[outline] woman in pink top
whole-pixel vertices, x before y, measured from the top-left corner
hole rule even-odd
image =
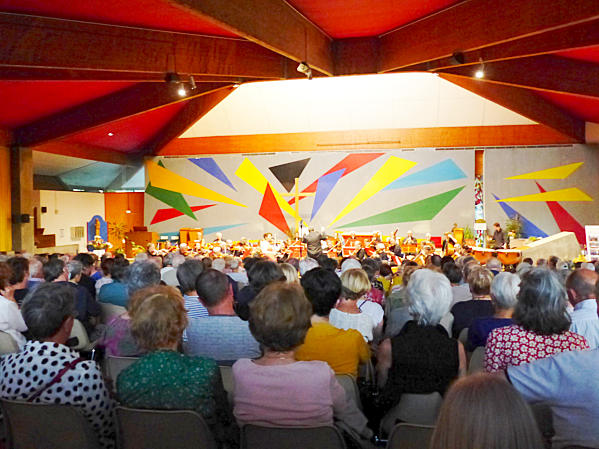
[[[263,356],[256,360],[240,359],[233,366],[234,388],[234,414],[239,424],[252,424],[264,426],[302,426],[309,427],[338,424],[356,439],[366,440],[373,435],[367,425],[367,420],[353,401],[348,400],[343,389],[336,379],[334,373],[325,361],[296,361],[295,354],[297,347],[302,344],[309,328],[312,309],[300,285],[277,282],[266,286],[250,305],[250,330],[263,349]]]
[[[521,281],[518,299],[513,315],[514,325],[494,329],[489,335],[486,346],[484,363],[486,371],[493,372],[505,369],[510,366],[515,366],[566,351],[590,349],[585,338],[568,330],[571,324],[570,317],[566,310],[567,302],[566,291],[554,272],[543,268],[535,268],[525,274]]]

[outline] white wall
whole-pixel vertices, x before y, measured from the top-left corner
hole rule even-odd
[[[45,229],[44,234],[56,234],[56,246],[75,244],[79,244],[79,251],[86,251],[87,237],[87,222],[95,215],[99,215],[105,218],[105,210],[104,195],[100,193],[74,192],[60,191],[50,191],[42,190],[40,193],[40,212],[42,207],[47,207],[47,212],[40,215],[40,219],[39,226]],[[71,233],[70,227],[83,226],[85,229],[83,238],[79,240],[74,241],[70,239]]]

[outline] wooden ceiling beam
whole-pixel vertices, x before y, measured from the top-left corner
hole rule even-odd
[[[585,122],[572,116],[566,112],[527,89],[484,82],[459,75],[441,73],[440,77],[491,101],[515,112],[536,122],[550,127],[566,136],[574,138],[579,142],[585,142]]]
[[[365,38],[356,38],[338,39],[333,42],[333,52],[335,63],[336,75],[372,74],[378,72],[378,65],[380,46],[380,39],[373,37],[367,37]]]
[[[139,83],[135,85],[40,119],[16,129],[13,136],[14,144],[20,146],[34,146],[45,142],[62,138],[115,121],[130,117],[206,94],[222,88],[223,83],[210,83],[198,84],[195,90],[189,92],[190,86],[186,85],[190,95],[182,98],[177,92],[179,85],[174,83],[164,83]]]
[[[449,58],[455,52],[466,52],[497,44],[506,43],[525,37],[599,19],[599,2],[586,0],[503,0],[500,4],[492,0],[469,0],[455,5],[429,17],[400,28],[381,37],[381,46],[380,71],[385,72],[392,71],[441,58]],[[499,7],[501,13],[495,13]]]
[[[329,76],[335,73],[332,51],[332,39],[284,0],[238,0],[223,3],[223,0],[169,0],[169,2],[205,19],[219,26],[297,62],[306,61],[313,68]]]
[[[190,127],[205,115],[235,90],[235,86],[228,86],[191,100],[160,130],[156,134],[151,140],[145,143],[136,153],[136,157],[139,158],[150,155],[158,155],[167,144],[181,135]]]
[[[167,72],[176,72],[183,74],[235,77],[246,79],[287,79],[287,59],[254,43],[245,40],[160,31],[7,13],[0,12],[0,34],[2,41],[0,48],[0,70],[11,70],[13,74],[21,70],[48,70],[66,73],[69,79],[90,79],[97,72],[122,73],[125,80],[129,76],[163,79]]]
[[[49,142],[35,147],[33,151],[37,151],[73,157],[95,161],[102,162],[125,165],[134,165],[138,162],[131,154],[92,145],[76,143],[59,142]]]
[[[599,65],[593,63],[564,58],[544,55],[521,59],[516,62],[512,61],[500,61],[484,64],[485,77],[481,81],[552,92],[565,93],[597,98],[599,97]],[[474,78],[474,73],[478,66],[463,66],[461,67],[444,69],[437,73],[445,73]]]

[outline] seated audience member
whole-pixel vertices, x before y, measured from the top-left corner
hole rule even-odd
[[[393,272],[390,265],[387,263],[382,263],[379,268],[379,273],[376,279],[380,283],[383,288],[383,290],[385,297],[390,294],[393,280]]]
[[[224,259],[222,258],[217,258],[212,261],[212,265],[211,268],[224,273],[225,271],[226,263]]]
[[[231,271],[227,274],[232,280],[236,282],[240,285],[240,289],[248,284],[248,279],[247,274],[245,269],[240,266],[240,262],[239,258],[235,257],[230,261],[230,267]]]
[[[110,275],[112,279],[112,282],[102,286],[97,297],[100,302],[107,303],[123,307],[126,307],[128,301],[129,295],[126,284],[127,272],[129,264],[128,260],[124,258],[115,258],[112,266],[110,270]]]
[[[583,336],[586,340],[591,350],[599,347],[599,318],[597,314],[597,303],[595,291],[595,286],[599,280],[599,273],[586,269],[580,269],[571,273],[567,279],[566,287],[569,300],[574,309],[570,314],[572,323],[569,330]]]
[[[518,366],[507,367],[506,375],[512,384],[526,400],[532,403],[544,403],[552,409],[554,434],[552,448],[599,448],[599,377],[596,372],[599,366],[599,348],[588,351],[568,351]]]
[[[373,302],[365,300],[363,297],[371,289],[371,285],[367,275],[362,269],[350,269],[341,274],[342,290],[340,298],[335,309],[331,310],[329,317],[329,323],[340,329],[355,329],[361,333],[366,341],[371,342],[375,338],[375,332],[377,336],[381,334],[383,321],[384,312],[381,306]]]
[[[584,337],[569,331],[571,321],[566,308],[567,304],[565,289],[559,281],[555,273],[545,268],[535,268],[526,274],[521,280],[517,303],[513,315],[514,324],[506,327],[497,328],[490,333],[487,341],[484,364],[487,371],[492,372],[505,369],[509,366],[515,366],[566,351],[588,349],[588,345]]]
[[[307,272],[319,266],[318,262],[315,259],[308,257],[305,258],[300,260],[299,263],[299,272],[302,277],[306,272]]]
[[[0,330],[10,335],[17,344],[20,349],[25,345],[26,340],[22,333],[28,330],[20,311],[19,307],[15,300],[10,297],[10,295],[5,295],[6,291],[9,287],[9,280],[13,275],[10,266],[5,262],[0,262]]]
[[[320,265],[323,268],[333,272],[336,272],[338,268],[338,263],[336,259],[327,257],[321,260]]]
[[[277,281],[286,280],[285,276],[280,267],[277,263],[267,260],[261,259],[253,263],[250,262],[250,268],[248,268],[248,273],[249,285],[240,290],[237,298],[236,311],[239,317],[246,321],[249,319],[249,305],[256,295],[268,284]]]
[[[261,354],[259,345],[250,332],[248,322],[240,319],[235,313],[233,306],[234,301],[232,288],[227,275],[213,269],[207,269],[196,279],[196,290],[199,297],[208,312],[208,316],[193,318],[189,318],[189,324],[186,330],[187,340],[184,344],[184,349],[186,354],[213,358],[221,364],[228,364],[240,358],[252,358],[257,357]]]
[[[78,353],[68,348],[65,344],[70,335],[74,318],[77,313],[75,305],[75,291],[63,282],[41,284],[27,296],[23,303],[22,310],[23,317],[33,340],[26,343],[21,352],[5,356],[0,363],[0,396],[5,399],[16,400],[38,403],[69,404],[78,407],[90,422],[103,448],[114,448],[112,405],[100,371],[95,362],[82,360]],[[63,369],[67,369],[63,376],[59,375]]]
[[[79,262],[80,262],[82,266],[81,276],[77,284],[82,286],[87,289],[91,296],[95,301],[96,297],[95,281],[90,277],[94,268],[94,262],[95,264],[94,256],[88,253],[79,253],[72,259]]]
[[[366,259],[363,264],[362,268],[366,273],[371,284],[371,289],[364,295],[364,299],[375,303],[380,305],[383,309],[385,305],[384,288],[381,282],[376,279],[379,275],[378,264],[366,261],[373,260],[371,259]]]
[[[253,335],[260,343],[264,351],[263,356],[255,360],[240,359],[233,366],[234,390],[234,413],[239,425],[250,424],[266,426],[298,426],[307,427],[340,424],[358,437],[370,438],[372,433],[367,427],[367,420],[359,410],[353,401],[349,400],[328,364],[321,361],[296,361],[295,351],[302,343],[311,324],[310,319],[312,308],[299,285],[277,282],[266,286],[250,305],[250,328]]]
[[[341,281],[335,273],[320,267],[309,271],[302,277],[301,282],[305,294],[312,305],[311,327],[308,331],[304,342],[296,351],[296,360],[319,360],[327,362],[336,374],[350,374],[356,378],[358,374],[358,365],[367,363],[370,358],[370,349],[360,333],[354,329],[344,330],[336,328],[329,323],[329,314],[336,303],[341,293]]]
[[[279,265],[288,283],[295,283],[299,282],[298,273],[296,269],[291,265],[287,263],[281,263]]]
[[[465,375],[467,362],[465,352],[462,344],[449,336],[445,328],[439,324],[441,319],[447,312],[452,299],[450,283],[444,275],[427,269],[420,269],[413,273],[408,285],[409,307],[413,320],[408,322],[397,336],[382,341],[377,352],[378,363],[376,367],[379,386],[382,388],[381,395],[383,409],[389,409],[398,403],[403,393],[427,393],[438,392],[443,395],[452,381],[460,375]]]
[[[429,449],[543,449],[543,443],[533,414],[529,406],[509,383],[497,376],[479,373],[459,380],[450,388],[443,402]]]
[[[167,285],[173,286],[175,287],[179,285],[177,279],[176,272],[179,266],[185,262],[185,256],[179,253],[168,253],[172,255],[169,262],[170,265],[165,268],[163,268],[161,263],[160,280],[162,281]]]
[[[401,284],[393,286],[390,294],[386,301],[386,309],[389,315],[397,308],[401,308],[407,305],[407,292],[406,288],[412,273],[417,270],[423,268],[413,261],[409,261],[404,263],[401,270],[401,276],[394,277],[394,279],[401,279]]]
[[[223,386],[219,368],[213,360],[201,357],[190,357],[176,351],[187,323],[187,317],[182,296],[176,288],[167,286],[155,286],[139,290],[137,294],[144,297],[131,311],[131,332],[139,345],[148,353],[120,373],[117,380],[117,390],[121,404],[129,407],[153,409],[194,410],[203,416],[218,442],[220,447],[236,446],[237,431]]]
[[[517,295],[519,290],[520,278],[516,275],[511,273],[503,272],[497,275],[493,280],[490,291],[491,299],[495,312],[493,316],[487,317],[481,317],[474,319],[469,328],[467,350],[472,351],[480,346],[485,346],[489,334],[493,329],[513,324],[512,316],[514,308],[517,302]]]
[[[49,260],[43,267],[44,277],[47,282],[51,282],[69,286],[74,291],[77,314],[76,318],[83,324],[89,335],[93,332],[95,324],[101,312],[100,306],[91,296],[86,288],[69,281],[70,274],[64,261],[57,258]]]
[[[492,272],[494,276],[501,272],[503,267],[501,262],[495,257],[490,257],[485,264],[485,266],[488,270]]]
[[[493,277],[492,273],[486,269],[478,266],[469,272],[467,280],[472,296],[472,300],[460,302],[456,304],[451,308],[451,312],[454,316],[454,320],[452,328],[452,334],[454,338],[458,338],[462,330],[469,327],[474,319],[478,317],[484,317],[493,315],[494,311],[493,304],[491,303],[490,290]]]
[[[532,269],[532,264],[530,264],[526,262],[522,262],[517,265],[516,270],[516,274],[521,278],[529,271]]]
[[[7,263],[11,269],[12,274],[8,281],[8,286],[5,290],[5,296],[10,299],[14,299],[20,305],[28,292],[27,285],[29,278],[29,261],[23,257],[17,256],[8,259]]]
[[[43,273],[43,264],[41,260],[37,257],[32,257],[29,261],[29,277],[27,285],[27,289],[31,290],[40,283],[44,282]]]
[[[126,281],[126,285],[129,296],[139,290],[147,287],[159,285],[161,280],[160,275],[160,271],[155,263],[148,261],[143,261],[139,262],[135,262],[128,267]]]
[[[447,263],[442,268],[443,272],[451,283],[452,291],[452,302],[451,307],[457,303],[472,300],[472,293],[470,292],[470,288],[467,282],[463,282],[462,271],[455,263]]]
[[[103,258],[100,265],[102,276],[95,283],[96,296],[99,298],[99,293],[102,286],[113,282],[113,279],[111,277],[111,270],[114,263],[114,259],[110,258]]]
[[[198,318],[204,316],[208,316],[208,312],[205,306],[200,302],[196,288],[196,281],[205,268],[201,260],[194,259],[186,260],[186,261],[177,268],[176,274],[180,289],[183,293],[184,303],[188,318]]]

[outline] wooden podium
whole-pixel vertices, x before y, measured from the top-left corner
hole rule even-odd
[[[152,242],[157,242],[158,238],[158,233],[154,232],[144,231],[134,231],[126,233],[125,250],[127,257],[133,257],[133,251],[132,244],[143,246],[145,248],[147,248],[147,245]]]
[[[181,228],[179,232],[179,244],[185,243],[190,246],[194,246],[196,242],[197,243],[201,242],[203,238],[203,228]]]

